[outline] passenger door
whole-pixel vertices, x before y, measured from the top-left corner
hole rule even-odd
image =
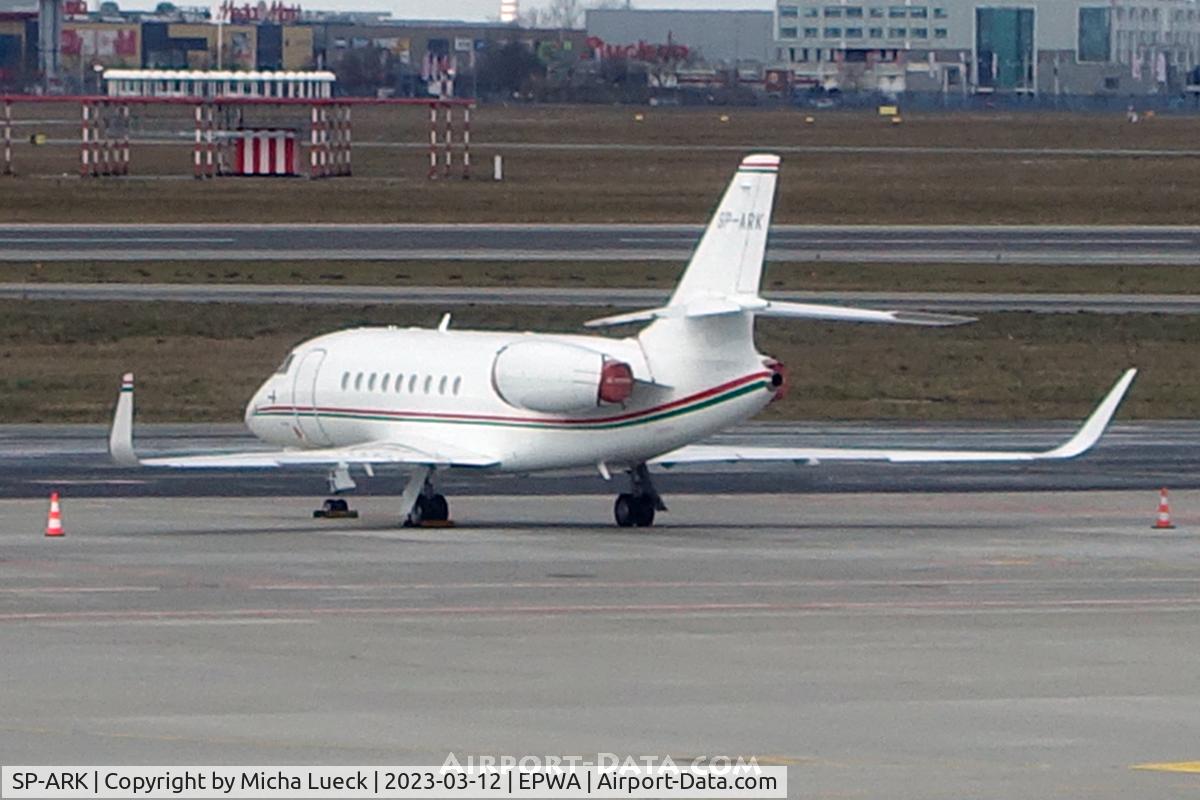
[[[292,401],[295,429],[299,431],[305,444],[312,446],[326,446],[332,443],[320,421],[317,391],[320,368],[326,356],[325,349],[314,349],[305,353],[295,371],[292,390]]]

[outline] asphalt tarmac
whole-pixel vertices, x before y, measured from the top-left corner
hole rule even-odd
[[[1028,491],[1122,489],[1154,491],[1161,487],[1200,489],[1200,421],[1148,421],[1113,424],[1093,451],[1074,461],[1025,464],[963,464],[929,465],[831,463],[812,466],[765,464],[679,467],[655,470],[658,485],[670,505],[676,494],[814,493]],[[107,456],[107,429],[102,426],[17,426],[0,426],[0,498],[43,498],[55,488],[72,497],[298,497],[324,492],[324,470],[317,469],[227,471],[130,469],[113,466]],[[710,442],[770,446],[807,446],[1032,449],[1053,447],[1068,438],[1081,421],[1054,423],[998,424],[862,423],[751,423],[713,438]],[[622,476],[606,483],[593,469],[523,475],[454,470],[438,476],[438,487],[451,499],[473,495],[613,495],[626,489]],[[135,443],[142,455],[263,448],[241,425],[137,425]],[[402,472],[378,467],[374,479],[354,470],[359,496],[398,496],[403,482]],[[606,523],[610,512],[604,511],[591,522]]]
[[[516,225],[510,224],[246,225],[222,224],[135,225],[21,224],[0,225],[0,261],[110,260],[133,261],[189,260],[655,260],[685,261],[695,247],[703,225]],[[767,258],[777,261],[806,261],[1083,264],[1200,264],[1200,226],[818,226],[776,225],[771,228]]]
[[[681,495],[661,527],[623,532],[605,524],[607,497],[468,497],[457,501],[457,528],[401,530],[389,525],[386,499],[367,498],[360,520],[313,521],[306,507],[265,498],[65,499],[65,538],[44,539],[45,500],[0,500],[0,759],[6,763],[161,764],[440,764],[447,756],[512,755],[754,756],[789,767],[790,795],[797,798],[1195,798],[1198,776],[1163,769],[1195,769],[1200,753],[1200,687],[1195,672],[1200,606],[1200,491],[1175,493],[1177,530],[1151,531],[1154,492]]]
[[[665,304],[669,293],[660,290],[521,287],[457,288],[426,286],[369,286],[207,284],[117,283],[0,283],[0,299],[77,301],[186,302],[264,304],[429,305],[449,306],[477,304],[631,308],[650,308]],[[892,309],[959,312],[1028,311],[1038,313],[1155,313],[1200,314],[1200,295],[1150,294],[988,293],[902,292],[833,292],[767,291],[768,300],[881,307]]]

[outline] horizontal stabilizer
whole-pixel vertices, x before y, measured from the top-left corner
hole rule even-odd
[[[956,315],[900,310],[877,310],[829,305],[768,301],[765,308],[755,311],[757,316],[835,321],[859,322],[929,326],[953,326],[975,322],[974,318]]]
[[[928,326],[952,326],[975,322],[974,318],[956,315],[898,310],[876,310],[842,306],[772,301],[752,296],[698,297],[683,305],[673,305],[605,317],[586,322],[585,327],[606,327],[649,322],[657,319],[694,318],[743,313],[752,313],[757,316],[765,317]]]
[[[1022,462],[1069,459],[1083,454],[1093,447],[1106,429],[1136,376],[1137,369],[1128,369],[1069,441],[1057,447],[1042,451],[986,450],[933,450],[911,449],[745,447],[716,445],[689,445],[656,458],[650,462],[668,467],[683,464],[752,462],[789,462],[815,464],[825,461],[884,461],[896,463]]]

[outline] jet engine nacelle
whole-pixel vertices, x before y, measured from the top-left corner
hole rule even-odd
[[[543,341],[526,341],[506,346],[495,357],[493,368],[493,384],[503,400],[511,405],[533,411],[556,413],[585,410],[606,404],[622,403],[629,398],[633,388],[633,374],[630,366],[591,349],[571,344]]]

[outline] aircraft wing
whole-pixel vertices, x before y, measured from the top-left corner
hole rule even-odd
[[[1122,401],[1137,373],[1137,369],[1128,369],[1117,382],[1089,417],[1068,441],[1052,449],[1041,451],[832,448],[802,448],[705,445],[689,445],[655,458],[650,462],[667,467],[682,464],[752,462],[791,462],[815,464],[825,461],[882,461],[901,463],[1024,462],[1074,458],[1088,451],[1098,441]]]
[[[232,469],[271,468],[310,465],[367,464],[387,464],[444,467],[486,467],[498,465],[499,459],[442,442],[406,436],[406,442],[378,441],[342,447],[170,455],[141,458],[135,453],[132,440],[133,398],[133,375],[125,374],[109,438],[109,451],[115,462],[124,466],[139,466],[208,469]]]
[[[355,446],[309,449],[287,449],[279,451],[259,451],[163,456],[137,459],[137,465],[156,467],[212,469],[269,468],[310,465],[364,464],[387,464],[447,467],[485,467],[498,465],[497,459],[464,451],[458,448],[448,449],[443,446],[419,447],[409,444],[380,441]]]

